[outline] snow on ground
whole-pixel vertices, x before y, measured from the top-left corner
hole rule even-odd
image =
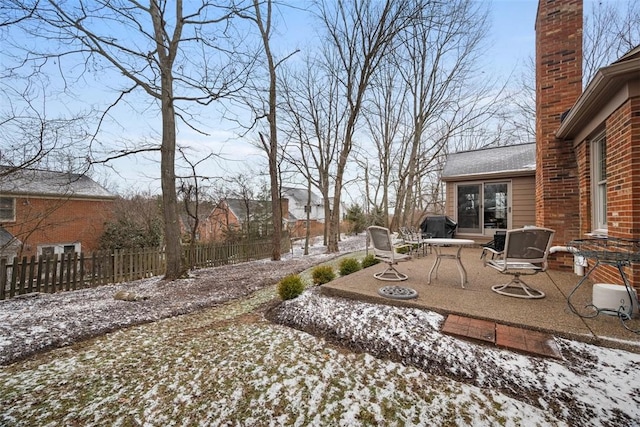
[[[436,313],[327,297],[312,288],[298,298],[273,307],[264,318],[259,308],[275,298],[274,285],[279,277],[330,259],[317,244],[311,257],[302,257],[298,247],[275,267],[268,261],[194,272],[192,278],[170,284],[154,279],[95,289],[0,302],[0,353],[5,363],[28,356],[43,348],[64,345],[91,336],[99,337],[0,368],[0,424],[5,425],[345,425],[611,425],[640,426],[640,354],[558,339],[565,360],[532,357],[458,339],[439,333],[443,317]],[[113,300],[112,295],[121,288],[149,298],[133,303]],[[362,237],[341,242],[342,252],[364,248]],[[120,330],[123,326],[158,320],[164,320]]]
[[[241,308],[232,303],[223,310],[218,308],[119,331],[96,339],[75,348],[63,348],[0,370],[0,424],[49,426],[66,425],[224,426],[228,425],[265,426],[348,426],[371,425],[405,426],[428,425],[540,425],[568,425],[548,411],[519,401],[497,390],[487,389],[427,373],[413,367],[334,347],[323,340],[294,329],[270,323],[263,318],[252,320],[237,314],[252,308]]]
[[[283,261],[275,262],[265,260],[193,271],[190,278],[173,282],[163,281],[158,277],[82,290],[50,294],[38,293],[0,301],[0,365],[29,356],[41,350],[68,345],[77,341],[109,332],[123,327],[155,321],[164,318],[192,312],[199,309],[215,306],[227,301],[246,296],[257,290],[274,284],[287,274],[297,273],[337,256],[325,254],[327,248],[317,243],[310,248],[310,256],[303,256],[300,244],[295,245],[293,251],[282,256]],[[364,249],[364,236],[357,236],[340,243],[342,253]],[[141,300],[134,302],[117,300],[112,297],[121,290],[133,293]]]
[[[269,316],[278,322],[301,329],[353,349],[369,353],[379,358],[394,360],[432,374],[457,380],[483,389],[497,390],[524,403],[549,412],[572,425],[640,425],[640,355],[620,350],[615,350],[563,339],[556,339],[564,357],[562,361],[519,354],[511,351],[465,341],[439,332],[444,318],[439,314],[422,310],[379,305],[323,296],[315,287],[296,299],[285,302]],[[515,414],[504,414],[510,420]]]

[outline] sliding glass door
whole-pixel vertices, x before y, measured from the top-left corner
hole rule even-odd
[[[473,183],[457,184],[456,198],[458,233],[483,234],[491,235],[495,229],[508,229],[510,221],[509,192],[510,186],[510,182],[490,182],[486,183]]]
[[[481,233],[481,192],[482,188],[481,184],[466,184],[457,186],[457,212],[458,232],[463,233]]]

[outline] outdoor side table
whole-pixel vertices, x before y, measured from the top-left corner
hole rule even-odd
[[[467,280],[467,273],[461,261],[461,251],[464,246],[469,246],[475,244],[475,240],[465,239],[443,238],[431,238],[424,240],[424,243],[432,247],[436,255],[434,263],[429,273],[428,284],[432,283],[431,282],[432,273],[435,271],[437,279],[437,271],[442,259],[451,259],[455,260],[461,279],[461,285],[464,290]],[[455,253],[442,253],[442,247],[453,247],[457,248]]]

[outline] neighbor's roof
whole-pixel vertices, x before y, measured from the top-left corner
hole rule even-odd
[[[66,197],[93,198],[105,198],[112,199],[116,196],[84,174],[80,174],[33,169],[21,169],[4,176],[0,177],[0,194],[9,195],[47,196]],[[0,173],[9,169],[7,166],[0,166]]]
[[[2,227],[0,225],[0,250],[1,250],[6,247],[13,245],[18,245],[21,243],[19,239],[15,238],[12,234]]]
[[[308,190],[304,188],[290,187],[282,187],[282,193],[291,199],[293,199],[301,205],[306,205],[308,198]],[[322,206],[322,199],[315,194],[316,193],[311,192],[311,205]]]
[[[531,174],[535,174],[536,160],[536,156],[535,143],[513,145],[487,148],[448,154],[442,175],[443,180],[451,180],[455,178],[467,178],[479,176],[498,176]]]
[[[225,200],[229,208],[239,221],[241,222],[245,221],[248,212],[251,218],[255,218],[256,215],[264,215],[271,212],[271,202],[262,200],[249,200],[230,198],[225,199]]]

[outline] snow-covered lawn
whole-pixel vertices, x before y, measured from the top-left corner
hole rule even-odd
[[[276,306],[275,286],[257,274],[268,274],[260,267],[250,267],[249,278],[238,273],[224,286],[217,283],[218,274],[197,276],[207,278],[199,287],[190,282],[183,289],[200,292],[198,301],[166,289],[167,305],[174,307],[156,321],[111,332],[0,367],[0,425],[16,426],[103,425],[187,426],[372,425],[406,426],[419,425],[609,425],[640,426],[640,355],[558,339],[565,359],[560,361],[527,356],[450,337],[439,332],[443,317],[434,313],[326,297],[311,289],[297,299]],[[42,339],[51,328],[67,331],[83,323],[74,316],[83,315],[85,323],[97,318],[106,329],[105,311],[112,310],[112,323],[122,324],[119,309],[140,306],[150,300],[147,316],[159,309],[159,283],[142,282],[125,287],[151,297],[148,301],[112,304],[111,299],[102,297],[78,311],[71,310],[72,295],[56,301],[67,310],[50,308],[49,316],[14,334],[1,321],[11,324],[11,315],[0,305],[0,345]],[[24,321],[30,318],[29,299],[17,305],[4,305],[22,310],[12,313]],[[228,300],[211,296],[225,290]],[[237,284],[243,291],[236,294],[228,289]],[[67,341],[74,342],[76,336],[67,332]],[[132,315],[133,323],[148,322]],[[278,265],[278,274],[285,272],[284,263]],[[207,292],[206,281],[216,292]],[[354,241],[353,250],[363,247]]]

